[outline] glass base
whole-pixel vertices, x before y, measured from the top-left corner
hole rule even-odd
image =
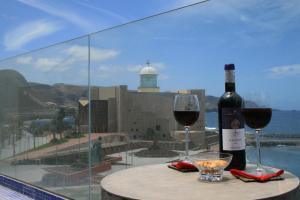
[[[248,168],[245,170],[246,172],[257,176],[260,176],[270,174],[275,172],[272,169],[261,166],[262,167],[256,168],[258,167]]]
[[[188,163],[193,164],[193,162],[189,157],[185,157],[180,159],[181,162],[185,162]]]
[[[217,182],[222,181],[223,177],[223,170],[221,169],[215,170],[217,169],[213,170],[211,170],[205,169],[200,171],[199,179],[200,181],[209,182]]]

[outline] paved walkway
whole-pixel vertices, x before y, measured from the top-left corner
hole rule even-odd
[[[45,156],[51,155],[57,151],[62,151],[60,150],[68,149],[73,146],[80,145],[78,144],[83,144],[88,142],[88,135],[84,135],[84,137],[80,138],[80,141],[78,138],[74,138],[70,139],[66,142],[58,145],[54,145],[49,147],[33,151],[19,155],[18,155],[13,158],[6,159],[9,161],[17,160],[30,159],[38,159]],[[111,134],[109,133],[92,133],[91,135],[91,139],[92,141],[98,139],[99,136],[107,136]]]

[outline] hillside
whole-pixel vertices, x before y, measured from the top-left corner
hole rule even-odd
[[[12,70],[0,70],[0,95],[1,93],[0,104],[1,106],[0,111],[3,113],[16,113],[30,111],[38,109],[40,110],[43,109],[43,105],[41,105],[41,103],[35,99],[30,97],[30,93],[28,90],[28,83],[24,77],[23,75],[16,71]]]
[[[12,85],[16,87],[23,87],[27,85],[28,84],[26,80],[23,75],[18,72],[14,70],[6,69],[2,70],[0,70],[0,85],[3,86],[8,85],[8,84]]]
[[[40,115],[47,116],[53,114],[53,109],[58,105],[62,105],[70,107],[77,107],[79,98],[86,95],[87,87],[69,85],[63,84],[56,84],[52,86],[51,85],[36,83],[27,82],[27,81],[22,74],[14,70],[0,70],[0,96],[1,94],[0,103],[0,119],[5,120],[3,119],[15,114],[25,116],[23,117],[36,115],[43,117]]]
[[[208,95],[207,97],[206,95],[205,104],[206,112],[213,112],[217,111],[218,101],[219,101],[219,97],[215,97],[215,96]]]
[[[46,110],[56,105],[62,105],[70,107],[77,107],[78,103],[78,99],[84,96],[87,96],[87,87],[85,86],[71,85],[59,83],[52,85],[43,84],[39,83],[27,82],[23,75],[18,72],[14,70],[0,70],[0,91],[1,97],[0,101],[1,105],[0,111],[5,112],[32,112],[38,110]],[[206,98],[206,102],[205,104],[207,112],[217,111],[217,106],[219,98],[214,96],[208,95]],[[249,104],[254,104],[251,102],[245,101]]]
[[[206,112],[217,112],[218,106],[219,97],[215,97],[215,96],[208,95],[207,97],[206,95],[206,100],[205,104],[206,108]],[[256,105],[255,103],[251,101],[245,100],[245,105],[252,107],[255,107]]]
[[[54,84],[53,86],[44,84],[34,83],[30,83],[30,93],[35,97],[39,99],[39,100],[48,104],[53,103],[57,105],[63,105],[71,107],[76,107],[78,99],[83,96],[86,96],[87,90],[87,88],[82,86],[69,85],[65,84]]]

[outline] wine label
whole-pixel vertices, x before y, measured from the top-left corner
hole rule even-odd
[[[244,150],[245,148],[245,130],[243,129],[222,129],[223,143],[223,150],[233,151],[238,150]]]
[[[225,82],[228,83],[234,83],[235,81],[235,75],[234,70],[225,70]]]
[[[239,108],[223,108],[222,111],[222,138],[223,150],[235,151],[236,150],[244,150],[246,145],[245,142],[245,136],[244,121],[241,113],[241,109]]]

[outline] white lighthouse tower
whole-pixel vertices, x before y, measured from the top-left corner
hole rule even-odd
[[[157,71],[154,67],[150,66],[150,62],[148,61],[147,60],[146,66],[141,69],[140,72],[140,86],[138,89],[139,92],[160,92],[160,89],[157,84],[157,78],[158,76]]]

